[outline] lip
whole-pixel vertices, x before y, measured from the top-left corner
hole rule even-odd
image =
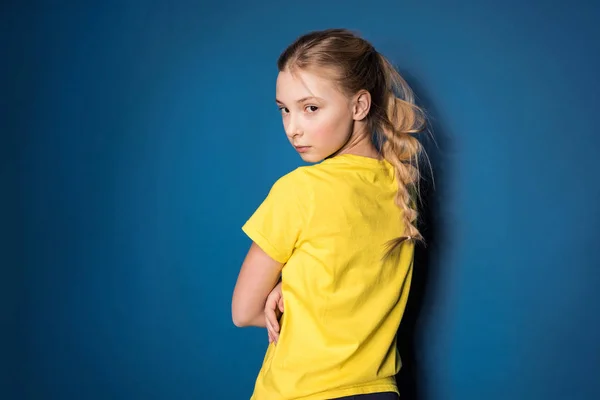
[[[305,152],[309,150],[310,146],[294,146],[294,147],[297,151],[301,153]]]

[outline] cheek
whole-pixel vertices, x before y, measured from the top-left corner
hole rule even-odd
[[[328,116],[318,119],[313,125],[311,131],[311,137],[321,143],[335,143],[343,140],[345,141],[350,132],[350,130],[352,119],[345,115],[336,115],[332,116]]]

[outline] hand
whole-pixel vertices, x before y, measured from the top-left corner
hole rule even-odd
[[[280,282],[270,293],[267,298],[264,310],[267,332],[268,330],[269,343],[275,342],[276,344],[279,337],[279,332],[280,328],[279,324],[279,320],[284,310],[282,290],[281,287],[282,283]]]

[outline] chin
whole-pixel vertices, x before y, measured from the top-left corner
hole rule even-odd
[[[315,155],[313,154],[300,154],[300,158],[301,157],[303,161],[311,163],[317,163],[321,161],[322,161],[323,158]]]

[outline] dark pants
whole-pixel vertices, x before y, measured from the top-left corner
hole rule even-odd
[[[397,394],[393,392],[384,392],[380,393],[364,394],[350,396],[334,399],[332,400],[355,400],[353,399],[360,400],[398,400],[399,398]]]

